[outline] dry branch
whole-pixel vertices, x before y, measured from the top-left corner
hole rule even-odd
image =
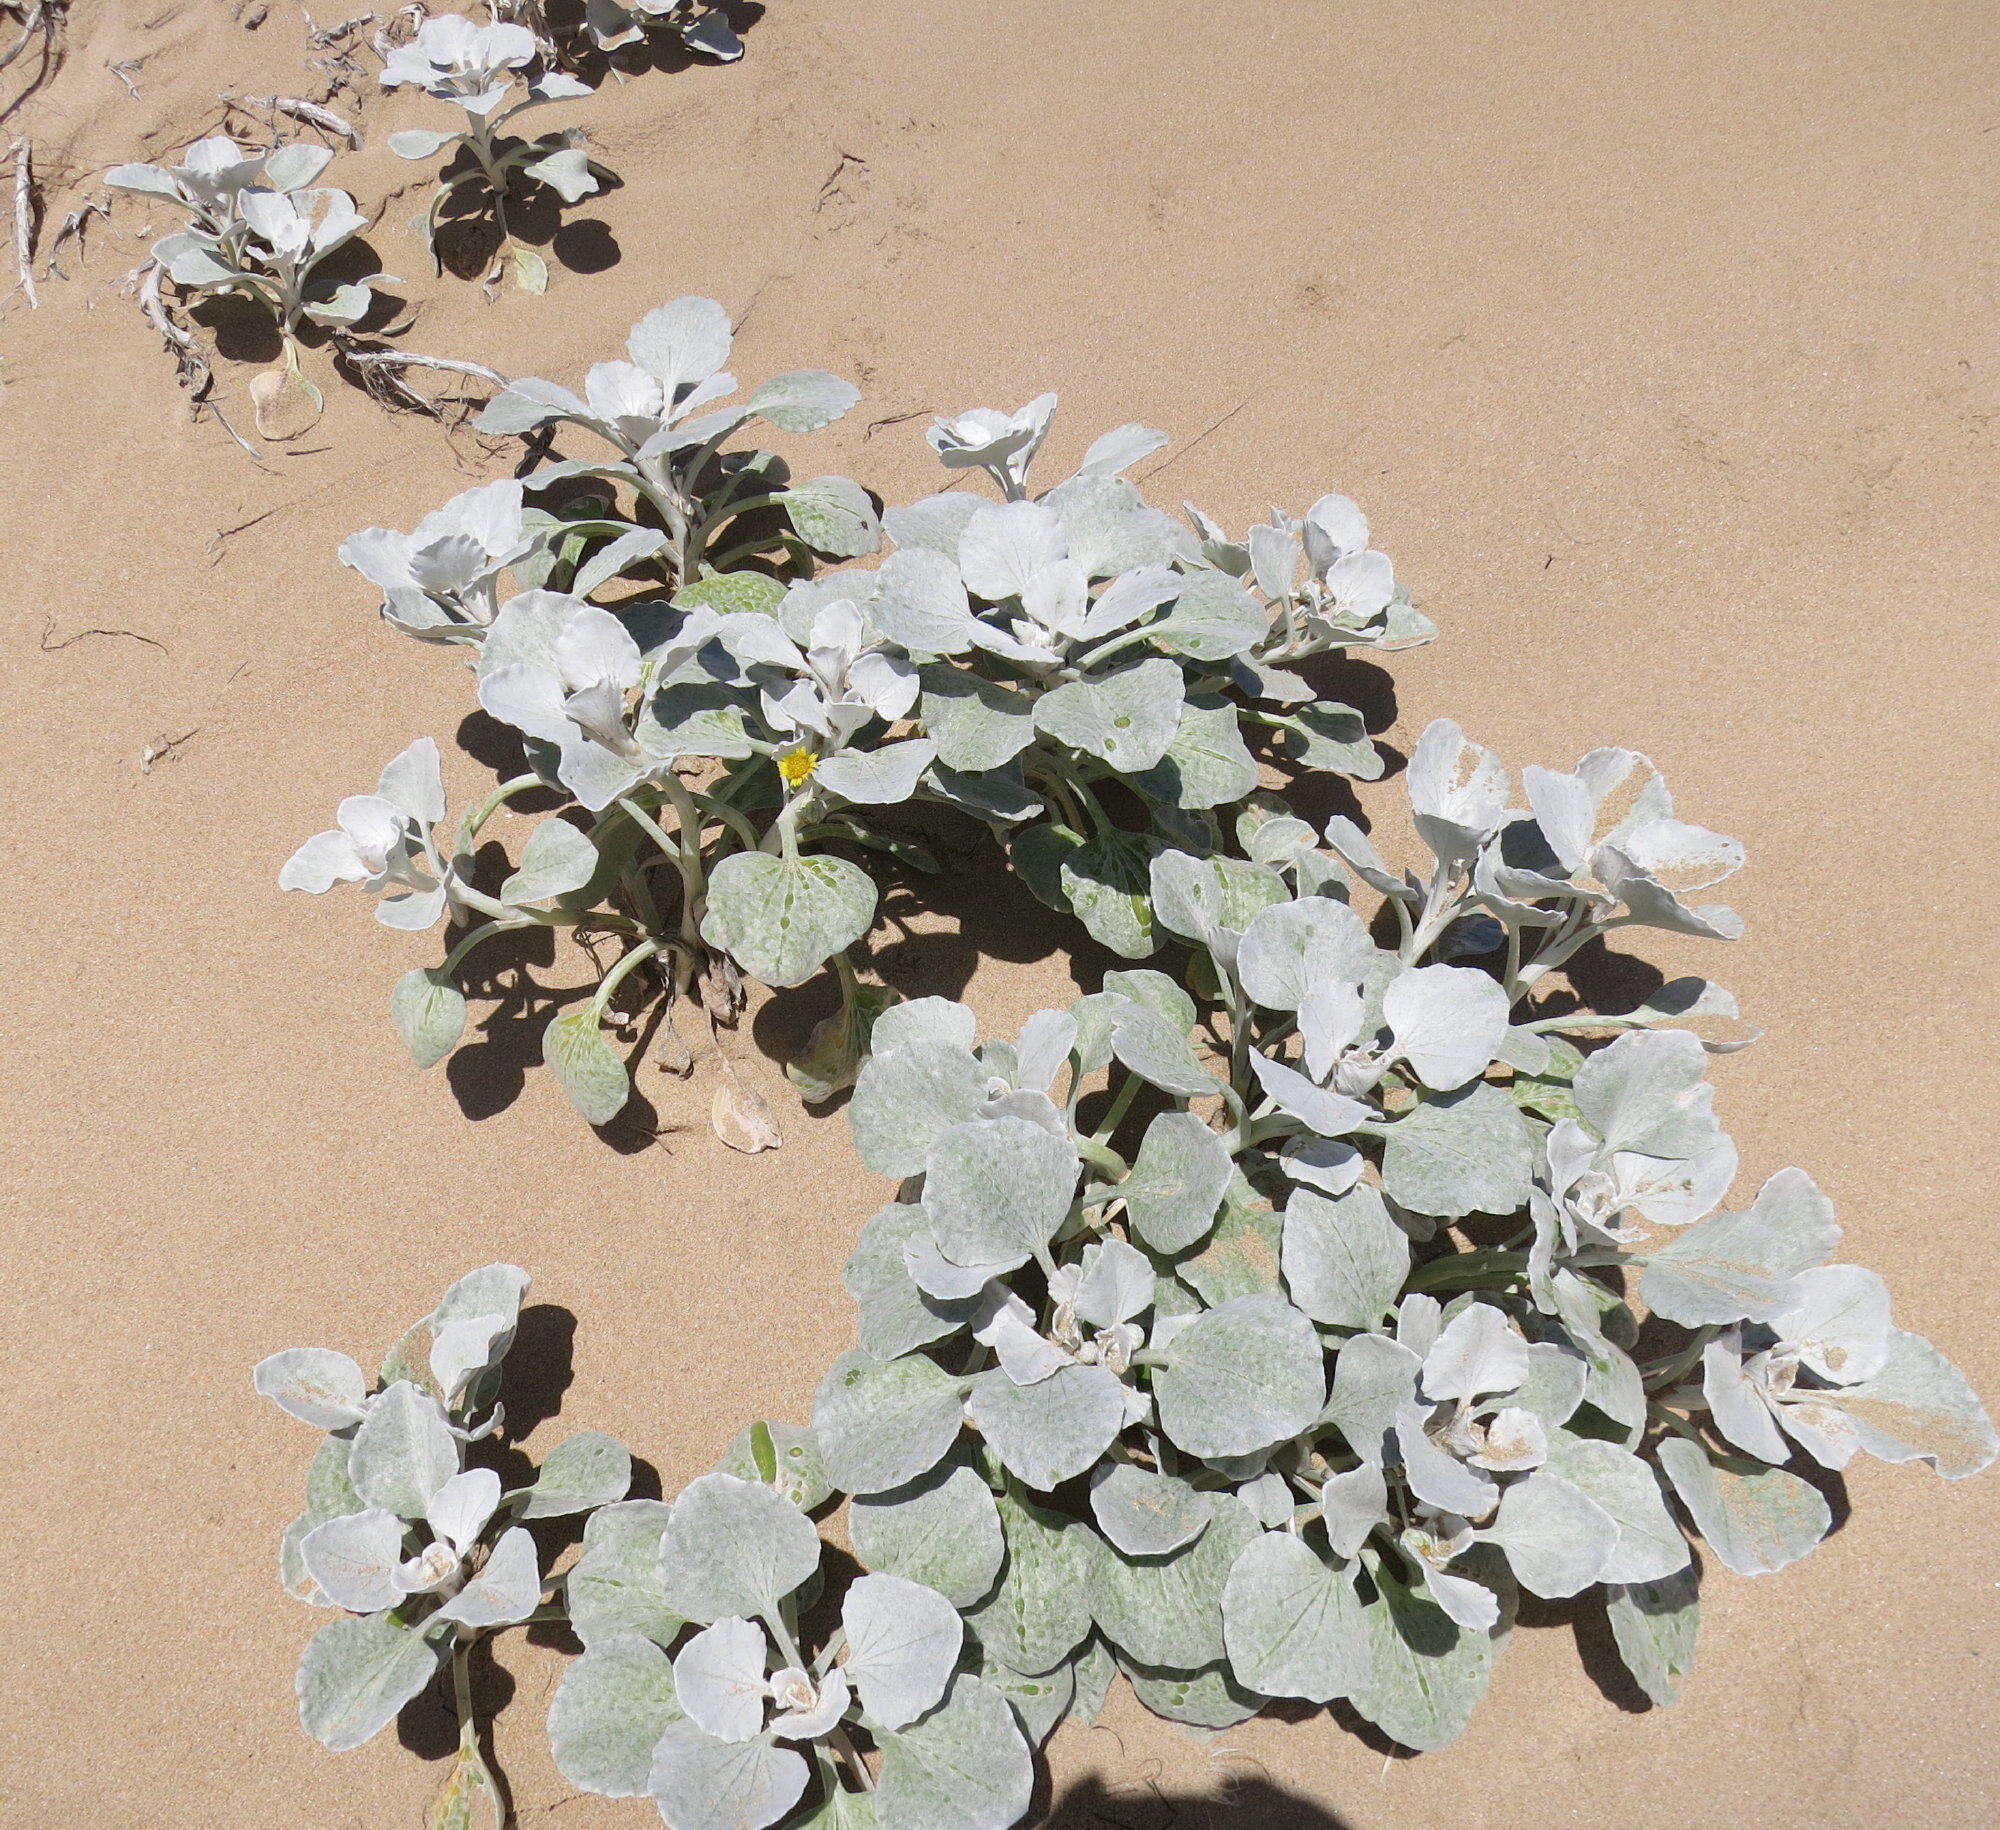
[[[30,142],[25,137],[15,140],[12,150],[14,169],[13,200],[13,236],[19,282],[32,309],[38,309],[39,302],[32,269],[38,213],[38,200],[34,184]]]
[[[465,407],[474,403],[465,396],[450,396],[434,399],[420,393],[402,378],[402,371],[416,369],[464,375],[499,389],[507,386],[504,376],[480,363],[388,349],[362,349],[350,344],[340,346],[337,359],[370,396],[388,407],[418,412],[431,417],[443,417],[439,409],[446,405]]]
[[[362,145],[362,137],[358,129],[342,117],[324,106],[298,98],[274,96],[249,96],[231,105],[263,108],[285,115],[345,140],[350,147],[357,149]]]

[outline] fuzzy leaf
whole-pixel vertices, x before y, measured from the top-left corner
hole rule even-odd
[[[1191,1454],[1205,1457],[1250,1454],[1304,1431],[1318,1416],[1327,1398],[1320,1341],[1307,1316],[1275,1296],[1251,1295],[1233,1299],[1201,1315],[1173,1338],[1167,1364],[1155,1370],[1154,1392],[1163,1428],[1176,1444]]]
[[[873,1039],[876,1051],[860,1069],[850,1105],[850,1120],[857,1150],[870,1169],[899,1178],[921,1172],[934,1142],[949,1128],[977,1117],[984,1104],[989,1073],[967,1046],[954,1039],[915,1038],[891,1044],[880,1021]]]
[[[1170,1255],[1184,1250],[1209,1234],[1232,1174],[1232,1161],[1222,1139],[1198,1118],[1184,1111],[1157,1114],[1146,1130],[1127,1179],[1118,1187],[1135,1233],[1153,1250]]]
[[[322,1430],[344,1429],[360,1421],[367,1412],[367,1378],[360,1366],[348,1356],[330,1349],[286,1349],[261,1361],[253,1372],[254,1389],[292,1416]]]
[[[735,852],[723,860],[710,877],[708,909],[700,929],[705,940],[728,951],[746,971],[774,988],[803,984],[833,955],[843,951],[867,932],[876,911],[876,888],[866,873],[849,861],[829,856],[782,857],[760,852]]]
[[[1572,1483],[1616,1522],[1619,1536],[1599,1578],[1609,1584],[1661,1581],[1688,1567],[1692,1557],[1668,1509],[1657,1478],[1645,1461],[1615,1444],[1576,1436],[1562,1430],[1551,1430],[1545,1470]]]
[[[563,1013],[550,1020],[543,1033],[543,1057],[577,1111],[593,1126],[610,1123],[630,1097],[630,1078],[627,1069],[603,1033],[593,1012],[588,1007]]]
[[[1123,1663],[1135,1698],[1150,1712],[1196,1731],[1217,1731],[1247,1720],[1262,1708],[1264,1699],[1239,1687],[1230,1679],[1226,1666],[1219,1663],[1191,1672],[1146,1667],[1130,1660]]]
[[[510,904],[528,904],[546,901],[582,888],[596,872],[599,854],[589,838],[565,819],[545,819],[536,826],[523,849],[519,869],[501,884],[501,899]]]
[[[1249,1542],[1230,1570],[1221,1601],[1225,1641],[1232,1673],[1246,1688],[1264,1694],[1324,1703],[1346,1695],[1367,1679],[1371,1666],[1368,1629],[1351,1574],[1326,1564],[1302,1539],[1287,1532],[1267,1532]]]
[[[845,415],[859,400],[859,391],[850,383],[825,371],[809,369],[785,372],[772,377],[753,390],[746,401],[746,410],[791,433],[815,432]]]
[[[1742,1320],[1766,1321],[1783,1312],[1793,1299],[1792,1278],[1829,1258],[1841,1236],[1830,1205],[1803,1171],[1786,1168],[1767,1180],[1749,1209],[1739,1213],[1719,1213],[1686,1228],[1649,1253],[1639,1283],[1639,1296],[1654,1313],[1692,1327]]]
[[[729,1743],[748,1742],[764,1725],[769,1643],[762,1625],[732,1615],[691,1636],[672,1661],[675,1694],[688,1718],[706,1733]]]
[[[862,1347],[877,1360],[889,1361],[957,1332],[974,1317],[978,1296],[954,1302],[928,1296],[912,1279],[905,1256],[906,1247],[935,1237],[920,1205],[892,1203],[865,1223],[856,1249],[842,1270],[843,1283],[857,1303],[856,1336]]]
[[[1207,1526],[1212,1515],[1212,1498],[1178,1477],[1150,1471],[1125,1462],[1102,1463],[1092,1474],[1089,1505],[1099,1531],[1114,1548],[1128,1557],[1165,1556],[1192,1542]]]
[[[1027,1119],[998,1116],[954,1125],[938,1136],[927,1156],[922,1205],[944,1255],[961,1264],[1018,1264],[1043,1249],[1067,1216],[1081,1167],[1073,1144]]]
[[[922,668],[921,718],[926,731],[936,743],[939,762],[954,770],[982,772],[1003,767],[1035,740],[1032,701],[1024,694],[956,667],[939,664]]]
[[[811,1577],[819,1567],[820,1542],[814,1527],[799,1508],[767,1486],[712,1472],[689,1483],[675,1501],[661,1541],[662,1586],[668,1606],[692,1620],[706,1624],[728,1616],[748,1617],[775,1613],[779,1602]]]
[[[1427,1597],[1406,1588],[1385,1574],[1377,1574],[1377,1597],[1365,1605],[1371,1652],[1369,1677],[1349,1693],[1355,1709],[1399,1745],[1430,1752],[1449,1744],[1462,1731],[1488,1683],[1495,1647],[1489,1634],[1458,1627]]]
[[[1188,1099],[1219,1094],[1222,1085],[1197,1059],[1185,1031],[1153,1009],[1131,1004],[1114,1015],[1111,1032],[1112,1052],[1120,1063],[1150,1084]]]
[[[832,1495],[832,1488],[827,1479],[817,1437],[810,1428],[782,1422],[760,1421],[741,1429],[716,1463],[715,1471],[762,1482],[806,1512],[819,1507]]]
[[[401,1562],[405,1523],[389,1510],[372,1508],[323,1521],[305,1534],[299,1548],[303,1569],[330,1603],[356,1614],[372,1613],[395,1606],[403,1596],[394,1579]]]
[[[1725,1466],[1696,1443],[1671,1436],[1660,1444],[1656,1453],[1701,1536],[1725,1565],[1740,1575],[1771,1573],[1799,1559],[1816,1547],[1831,1525],[1831,1512],[1824,1498],[1809,1483],[1785,1471],[1733,1460]]]
[[[1167,1556],[1129,1558],[1092,1536],[1094,1553],[1088,1569],[1089,1606],[1098,1626],[1124,1654],[1143,1664],[1189,1671],[1215,1662],[1225,1655],[1222,1602],[1225,1583],[1240,1553],[1261,1531],[1248,1508],[1231,1494],[1214,1495],[1211,1523],[1198,1539]]]
[[[963,1641],[963,1624],[956,1608],[942,1595],[927,1586],[894,1574],[869,1574],[858,1579],[848,1590],[840,1614],[848,1645],[844,1668],[868,1715],[885,1729],[901,1729],[932,1708],[942,1697],[956,1665]]]
[[[660,1542],[672,1510],[667,1504],[650,1500],[626,1500],[598,1508],[585,1523],[581,1554],[564,1579],[570,1624],[587,1649],[608,1644],[623,1635],[639,1635],[664,1648],[671,1645],[685,1621],[668,1605],[661,1577]]]
[[[1501,1547],[1521,1585],[1536,1596],[1559,1599],[1575,1595],[1599,1580],[1619,1541],[1620,1529],[1612,1517],[1570,1482],[1543,1469],[1505,1488],[1493,1523],[1482,1536]]]
[[[1653,1703],[1664,1706],[1674,1700],[1674,1683],[1691,1669],[1699,1617],[1696,1579],[1690,1570],[1657,1582],[1607,1586],[1605,1599],[1612,1633],[1619,1657],[1634,1680]]]
[[[1862,1382],[1818,1395],[1844,1419],[1859,1447],[1890,1462],[1925,1461],[1947,1479],[1957,1479],[1983,1470],[1996,1456],[1995,1428],[1963,1375],[1922,1336],[1891,1329],[1883,1367]]]
[[[1238,803],[1257,787],[1258,767],[1243,739],[1236,709],[1228,704],[1192,700],[1184,705],[1172,739],[1160,760],[1138,774],[1137,785],[1148,797],[1186,811],[1203,811]]]
[[[1368,1184],[1359,1184],[1331,1199],[1307,1187],[1295,1188],[1285,1206],[1282,1265],[1287,1290],[1298,1307],[1316,1322],[1353,1329],[1374,1329],[1396,1302],[1410,1264],[1409,1238],[1389,1215],[1379,1192]]]
[[[438,1622],[449,1620],[474,1629],[516,1624],[527,1620],[540,1603],[541,1573],[537,1548],[529,1531],[517,1525],[502,1534],[482,1569],[431,1619]]]
[[[400,976],[390,995],[390,1015],[395,1026],[418,1068],[429,1068],[450,1054],[463,1034],[467,1011],[467,1001],[457,987],[436,968],[417,968]]]
[[[989,1486],[971,1468],[962,1465],[934,1471],[905,1487],[851,1500],[848,1520],[856,1554],[868,1568],[903,1576],[937,1591],[958,1608],[969,1609],[992,1590],[1006,1555],[1000,1516]]]
[[[1383,1457],[1383,1439],[1394,1425],[1398,1412],[1414,1399],[1421,1361],[1415,1353],[1387,1335],[1372,1333],[1355,1336],[1342,1344],[1336,1353],[1331,1391],[1321,1419],[1336,1426],[1362,1461],[1379,1466]]]
[[[784,492],[783,503],[794,530],[816,552],[840,559],[871,555],[881,545],[882,529],[870,497],[860,486],[843,477],[818,477]]]
[[[747,613],[774,615],[785,594],[785,586],[763,573],[740,571],[724,573],[710,573],[682,587],[672,599],[672,607],[684,611],[706,605],[725,615]]]
[[[1182,715],[1183,691],[1180,670],[1171,662],[1156,658],[1102,677],[1068,682],[1043,695],[1034,706],[1035,728],[1055,741],[1101,759],[1123,774],[1134,775],[1160,762],[1173,740]]]
[[[1125,1421],[1125,1393],[1117,1378],[1102,1365],[1069,1365],[1034,1384],[1018,1385],[1003,1373],[988,1374],[971,1392],[966,1413],[1008,1470],[1030,1487],[1043,1493],[1087,1470],[1114,1441]]]
[[[551,1752],[563,1776],[582,1791],[609,1797],[645,1796],[655,1750],[666,1729],[683,1718],[668,1657],[658,1644],[634,1634],[618,1634],[589,1647],[566,1671],[550,1708],[547,1724]]]
[[[1269,616],[1238,582],[1219,572],[1198,571],[1188,576],[1166,617],[1151,627],[1151,634],[1162,648],[1202,661],[1221,661],[1245,652],[1263,638],[1269,627]]]
[[[1412,1212],[1454,1220],[1474,1212],[1511,1214],[1527,1204],[1536,1157],[1533,1136],[1516,1106],[1501,1089],[1483,1081],[1459,1092],[1428,1099],[1389,1127],[1384,1146],[1382,1186],[1385,1196]]]
[[[1448,1092],[1481,1078],[1503,1045],[1509,1028],[1510,1000],[1500,985],[1488,975],[1470,968],[1436,965],[1401,973],[1387,985],[1383,995],[1382,1015],[1394,1034],[1397,1049],[1429,1089]]]
[[[362,1499],[406,1519],[422,1518],[433,1495],[459,1468],[460,1451],[436,1402],[406,1380],[398,1380],[378,1397],[351,1441],[348,1474]]]
[[[915,1354],[884,1363],[856,1350],[837,1358],[817,1390],[813,1418],[828,1475],[838,1489],[853,1494],[871,1494],[906,1485],[936,1465],[956,1440],[963,1417],[959,1386],[931,1360]]]
[[[1334,982],[1360,983],[1372,969],[1378,954],[1359,915],[1344,902],[1317,896],[1276,904],[1256,915],[1244,932],[1237,961],[1244,988],[1257,1003],[1271,1010],[1295,1011],[1315,992]]]
[[[646,1789],[674,1830],[767,1830],[785,1817],[803,1794],[810,1769],[799,1754],[757,1738],[736,1744],[717,1740],[686,1721],[668,1726],[657,1746]]]
[[[1026,1815],[1033,1787],[1033,1758],[1004,1695],[975,1677],[960,1676],[942,1707],[907,1727],[881,1736],[882,1762],[875,1800],[884,1830],[1008,1830]]]
[[[556,1445],[543,1460],[539,1473],[520,1516],[527,1519],[563,1516],[596,1508],[624,1499],[631,1485],[631,1455],[616,1439],[595,1430],[575,1433]]]
[[[1079,1522],[1003,1491],[995,1498],[1006,1550],[999,1587],[967,1617],[982,1643],[1011,1668],[1032,1674],[1050,1671],[1070,1655],[1091,1630],[1091,1615],[1085,1594],[1089,1533]]]
[[[1234,1298],[1251,1295],[1280,1296],[1281,1216],[1259,1202],[1247,1184],[1238,1175],[1225,1195],[1222,1213],[1201,1250],[1177,1265],[1177,1276],[1212,1308]]]
[[[305,1649],[295,1678],[301,1721],[307,1732],[331,1750],[340,1753],[361,1745],[389,1723],[428,1685],[445,1650],[385,1613],[339,1619],[321,1627]]]

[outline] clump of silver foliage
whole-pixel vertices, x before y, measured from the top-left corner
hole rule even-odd
[[[846,412],[854,390],[818,370],[781,375],[738,399],[721,308],[684,299],[649,315],[580,390],[520,380],[487,407],[489,432],[584,431],[603,449],[464,494],[406,534],[372,529],[342,548],[408,635],[472,651],[481,706],[521,736],[527,763],[449,830],[437,748],[419,739],[284,868],[290,887],[361,883],[393,927],[453,926],[444,963],[403,980],[392,1012],[420,1063],[448,1052],[466,1020],[456,969],[491,934],[567,925],[618,949],[589,1005],[550,1024],[547,1057],[586,1117],[613,1117],[630,1081],[599,1027],[612,993],[644,967],[662,999],[749,976],[788,987],[835,963],[844,1002],[796,1073],[810,1093],[850,1085],[855,1147],[895,1187],[846,1266],[858,1340],[824,1376],[809,1426],[756,1422],[669,1506],[593,1488],[581,1555],[539,1605],[564,1610],[583,1647],[549,1715],[556,1762],[584,1790],[653,1799],[671,1830],[876,1823],[888,1830],[1006,1830],[1027,1812],[1036,1749],[1064,1718],[1091,1719],[1119,1672],[1157,1714],[1217,1730],[1276,1700],[1347,1704],[1402,1747],[1437,1749],[1463,1730],[1522,1595],[1593,1599],[1638,1687],[1665,1703],[1694,1657],[1698,1544],[1730,1571],[1764,1575],[1805,1556],[1830,1528],[1825,1486],[1859,1454],[1970,1476],[2000,1445],[1964,1377],[1921,1336],[1897,1326],[1881,1279],[1843,1261],[1830,1203],[1795,1167],[1742,1192],[1706,1064],[1751,1039],[1720,986],[1681,977],[1626,1011],[1592,1010],[1564,965],[1622,927],[1730,940],[1738,917],[1703,897],[1743,863],[1738,843],[1682,819],[1652,762],[1620,748],[1514,773],[1447,720],[1423,731],[1406,770],[1411,836],[1392,860],[1349,818],[1313,827],[1262,782],[1269,766],[1382,773],[1358,713],[1319,701],[1297,666],[1316,653],[1427,640],[1355,505],[1335,495],[1235,539],[1149,508],[1122,472],[1162,441],[1140,426],[1105,434],[1061,483],[1029,491],[1054,398],[939,420],[928,439],[947,468],[982,472],[998,500],[955,489],[885,513],[847,478],[794,479],[770,452],[724,448],[753,419],[805,434]],[[397,1681],[343,1715],[301,1681],[308,1728],[348,1745],[427,1680],[468,1552],[423,1496],[355,1469],[364,1435],[428,1440],[437,1484],[456,1479],[496,1331],[450,1298],[434,1318],[430,1386],[396,1361],[372,1397],[353,1368],[266,1362],[273,1395],[328,1430],[343,1476],[287,1534],[287,1580],[360,1616],[326,1631],[398,1647]],[[875,921],[877,885],[855,854],[919,851],[892,811],[923,800],[975,819],[1034,891],[1127,961],[1091,993],[983,1042],[969,1007],[863,985],[846,955]],[[558,796],[495,888],[472,881],[486,821],[525,793]],[[836,1592],[813,1520],[841,1506],[861,1575]],[[486,1532],[521,1493],[443,1510]],[[354,1542],[379,1580],[347,1591]]]
[[[1373,778],[1384,765],[1357,711],[1321,700],[1296,669],[1333,649],[1396,649],[1431,638],[1350,501],[1334,496],[1233,543],[1198,513],[1191,527],[1146,504],[1123,472],[1166,440],[1138,425],[1104,434],[1054,486],[1030,495],[1026,478],[1049,426],[1053,395],[1009,416],[980,410],[939,422],[930,437],[947,469],[985,473],[1000,499],[954,489],[884,513],[844,476],[794,477],[771,451],[730,445],[759,421],[791,435],[818,431],[850,410],[857,391],[823,370],[791,371],[739,392],[726,313],[713,301],[684,297],[648,314],[630,333],[626,360],[594,364],[579,391],[538,379],[514,381],[479,418],[490,434],[582,434],[584,454],[463,493],[406,533],[371,528],[344,543],[340,557],[377,588],[389,624],[420,640],[471,651],[479,706],[519,735],[526,766],[479,801],[440,843],[441,793],[413,809],[386,792],[343,802],[339,828],[306,843],[280,881],[315,893],[347,880],[382,893],[380,919],[406,929],[450,921],[447,954],[398,984],[391,1012],[420,1066],[448,1055],[466,1023],[460,966],[493,936],[560,926],[612,945],[594,996],[548,1024],[544,1055],[585,1118],[604,1124],[630,1097],[629,1069],[602,1032],[613,995],[628,1016],[659,1003],[666,1032],[697,986],[708,1011],[732,1011],[742,976],[788,988],[834,966],[842,1002],[792,1073],[810,1098],[850,1084],[887,993],[862,983],[849,956],[877,919],[870,854],[937,869],[912,808],[940,809],[996,836],[1034,889],[1123,956],[1145,958],[1164,940],[1150,903],[1148,867],[1165,850],[1240,854],[1237,808],[1258,786],[1260,764]],[[539,821],[505,883],[476,884],[475,850],[510,800],[562,801]]]

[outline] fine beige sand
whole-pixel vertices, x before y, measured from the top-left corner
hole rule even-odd
[[[1394,745],[1445,713],[1518,766],[1621,740],[1651,752],[1691,817],[1746,839],[1740,944],[1666,943],[1649,957],[1730,984],[1767,1038],[1715,1068],[1748,1187],[1784,1163],[1808,1166],[1915,1326],[2000,1397],[1993,1165],[1996,516],[1993,201],[2000,172],[2000,19],[1980,0],[1673,0],[1669,3],[1099,0],[774,0],[738,66],[655,70],[575,106],[624,188],[577,208],[543,300],[433,279],[407,222],[420,196],[381,138],[423,109],[372,100],[332,176],[384,214],[373,244],[419,306],[406,346],[569,380],[661,299],[703,290],[743,319],[738,375],[823,363],[861,382],[866,401],[814,456],[897,499],[929,486],[921,414],[1061,390],[1055,460],[1129,417],[1174,429],[1153,495],[1193,498],[1231,525],[1334,486],[1360,498],[1442,640],[1394,663]],[[585,1425],[619,1433],[674,1491],[756,1413],[797,1418],[851,1324],[837,1269],[882,1189],[851,1155],[843,1120],[804,1113],[764,1051],[796,1036],[805,999],[730,1043],[787,1130],[778,1154],[733,1156],[706,1132],[709,1068],[688,1086],[646,1069],[662,1141],[621,1151],[583,1128],[504,1022],[450,1077],[409,1068],[382,1008],[394,975],[426,955],[341,898],[280,897],[276,866],[413,735],[436,734],[460,790],[478,778],[450,741],[471,699],[458,663],[389,632],[332,548],[366,523],[401,526],[507,459],[337,385],[315,432],[252,463],[212,420],[191,425],[167,360],[121,287],[157,221],[126,199],[0,327],[4,606],[5,1318],[0,1408],[0,1822],[43,1830],[370,1830],[417,1823],[441,1772],[436,1717],[335,1758],[298,1731],[290,1670],[316,1618],[280,1592],[272,1562],[313,1438],[249,1393],[249,1365],[293,1342],[375,1352],[461,1268],[503,1257],[533,1269],[541,1445]],[[1809,1562],[1755,1582],[1710,1572],[1698,1665],[1675,1708],[1631,1714],[1592,1677],[1561,1608],[1517,1634],[1470,1732],[1446,1753],[1393,1759],[1318,1714],[1197,1741],[1119,1701],[1098,1729],[1058,1735],[1048,1821],[1071,1826],[1980,1826],[1994,1822],[1998,1479],[1956,1484],[1867,1462],[1850,1479],[1851,1517]],[[313,93],[294,0],[74,0],[65,68],[11,120],[50,183],[46,238],[110,163],[175,150],[217,120],[220,94]],[[976,884],[878,955],[892,984],[965,994],[996,1029],[1073,984],[1064,932],[1013,891]],[[525,1826],[640,1825],[649,1807],[574,1797],[550,1764],[539,1720],[564,1661],[515,1633],[502,1643],[498,1744]],[[251,361],[223,359],[218,398],[240,428]]]

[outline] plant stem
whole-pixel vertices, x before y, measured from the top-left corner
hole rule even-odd
[[[678,781],[668,776],[661,780],[662,790],[674,805],[680,822],[678,835],[669,835],[659,823],[629,796],[620,797],[618,805],[652,838],[677,869],[682,879],[683,895],[681,918],[681,937],[692,946],[698,942],[701,902],[705,892],[706,879],[699,846],[699,820],[690,797]]]
[[[540,777],[531,772],[510,779],[497,786],[478,807],[470,811],[461,822],[456,850],[462,853],[468,851],[483,826],[501,806],[515,794],[541,785]]]
[[[1405,1282],[1405,1291],[1423,1291],[1454,1288],[1499,1287],[1514,1280],[1527,1270],[1527,1254],[1522,1251],[1469,1251],[1436,1260],[1417,1268]]]
[[[607,973],[599,985],[589,1007],[594,1021],[600,1021],[611,996],[621,982],[642,963],[661,952],[661,943],[656,940],[647,940],[624,954]]]
[[[485,940],[496,934],[535,925],[532,921],[518,920],[513,921],[493,920],[474,928],[453,947],[436,971],[442,976],[449,977],[472,951]]]

